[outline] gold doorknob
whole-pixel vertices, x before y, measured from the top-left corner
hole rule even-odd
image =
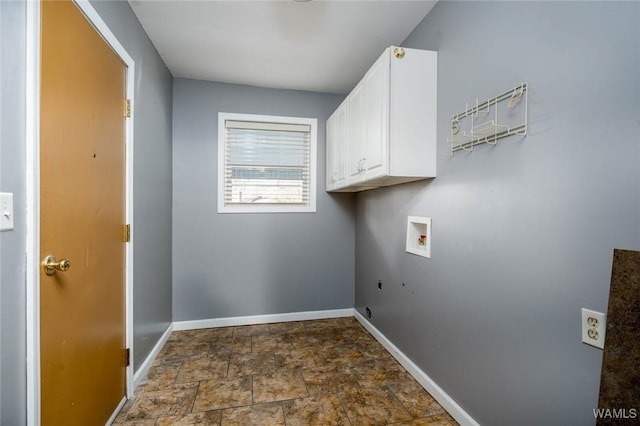
[[[70,269],[71,264],[69,260],[63,259],[58,262],[53,256],[49,255],[43,260],[42,265],[44,272],[49,276],[54,275],[58,271],[64,272]]]

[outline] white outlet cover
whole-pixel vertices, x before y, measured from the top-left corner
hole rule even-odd
[[[606,314],[588,309],[582,308],[581,312],[582,316],[581,326],[582,332],[582,342],[604,350],[606,327]]]

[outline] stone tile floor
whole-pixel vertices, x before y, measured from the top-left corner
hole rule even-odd
[[[125,405],[115,421],[116,425],[280,425],[287,426],[310,425],[458,425],[445,411],[353,317],[184,331],[177,331],[172,334],[132,398]]]

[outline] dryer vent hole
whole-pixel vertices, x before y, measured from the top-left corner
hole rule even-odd
[[[371,309],[368,307],[366,307],[366,314],[369,319],[371,319],[372,315]]]

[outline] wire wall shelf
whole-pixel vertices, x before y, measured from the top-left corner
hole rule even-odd
[[[471,107],[467,104],[464,112],[453,116],[451,122],[451,135],[447,140],[451,148],[451,156],[458,150],[472,151],[475,146],[486,143],[495,145],[499,139],[514,135],[526,136],[527,132],[527,122],[528,96],[527,83],[525,82],[497,96],[481,102],[476,98],[475,106]]]

